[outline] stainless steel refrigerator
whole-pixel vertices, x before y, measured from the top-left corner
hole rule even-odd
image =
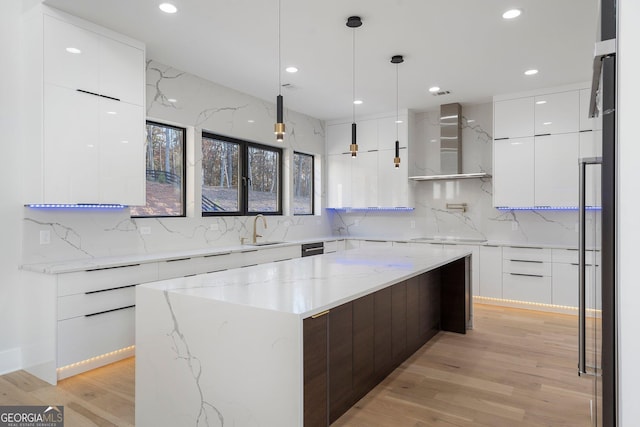
[[[580,186],[579,241],[580,245],[579,270],[579,334],[578,373],[591,379],[592,384],[591,417],[593,426],[617,427],[616,298],[616,187],[617,124],[616,119],[616,39],[617,29],[616,0],[600,0],[600,12],[599,33],[594,56],[590,114],[598,120],[592,135],[600,155],[579,160]]]

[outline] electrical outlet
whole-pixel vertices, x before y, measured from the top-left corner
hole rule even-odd
[[[517,231],[518,229],[518,222],[514,221],[512,221],[511,224],[512,231]]]
[[[51,241],[50,236],[50,231],[48,230],[41,230],[39,234],[40,244],[42,245],[46,245],[50,244]]]
[[[218,231],[219,229],[219,224],[216,222],[209,224],[209,230],[212,231]]]
[[[415,229],[416,225],[415,221],[413,220],[411,220],[410,223],[410,227],[411,229]]]
[[[151,227],[147,226],[143,226],[145,227],[140,227],[139,231],[141,235],[150,235],[151,233]]]

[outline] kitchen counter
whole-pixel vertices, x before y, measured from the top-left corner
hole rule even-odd
[[[207,417],[209,425],[239,425],[268,425],[297,426],[303,424],[303,364],[303,321],[337,310],[349,303],[431,271],[445,271],[437,285],[443,296],[430,301],[439,307],[442,303],[443,329],[448,329],[446,318],[453,312],[461,310],[463,322],[458,322],[458,332],[464,332],[469,320],[468,251],[454,248],[369,248],[352,250],[140,285],[136,289],[136,426],[172,425],[201,425]],[[454,279],[447,273],[454,264],[457,274]],[[456,288],[455,297],[450,297],[450,289]]]

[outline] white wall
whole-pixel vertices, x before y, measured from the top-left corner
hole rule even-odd
[[[553,244],[571,246],[577,246],[577,211],[520,211],[516,210],[498,211],[492,207],[492,179],[467,179],[467,180],[410,182],[411,189],[414,193],[415,207],[414,212],[362,212],[350,213],[338,212],[332,215],[332,226],[334,234],[357,237],[403,238],[424,237],[445,237],[449,236],[514,243]],[[462,109],[463,172],[492,172],[492,145],[493,109],[491,103],[473,105],[464,105]],[[432,158],[440,156],[438,143],[440,134],[439,123],[439,111],[415,113],[414,134],[409,146],[409,175],[431,175],[439,163]],[[468,212],[453,211],[446,208],[446,203],[468,203]]]
[[[18,281],[18,266],[20,262],[21,232],[21,223],[22,213],[20,203],[20,186],[16,179],[20,170],[19,163],[21,140],[19,106],[21,97],[19,91],[20,65],[20,29],[22,0],[9,0],[3,2],[0,17],[0,51],[2,51],[2,77],[0,81],[0,127],[2,131],[0,171],[0,222],[3,226],[0,249],[0,374],[12,371],[20,367],[20,340],[18,318],[19,310],[23,309],[20,300]]]
[[[619,23],[618,44],[618,192],[618,227],[617,231],[618,257],[618,291],[619,389],[620,427],[636,427],[640,419],[640,406],[637,401],[640,394],[640,371],[637,366],[640,355],[640,330],[638,326],[638,303],[640,299],[640,281],[637,267],[640,237],[640,226],[638,220],[640,209],[640,169],[638,165],[640,158],[640,144],[637,125],[639,112],[638,101],[640,94],[640,29],[638,25],[640,18],[640,3],[636,0],[618,0]]]
[[[35,263],[61,260],[194,249],[240,244],[240,237],[251,237],[253,217],[200,217],[200,151],[199,136],[203,130],[284,148],[284,180],[291,180],[289,159],[294,150],[316,155],[320,163],[324,154],[324,124],[319,120],[284,108],[287,131],[284,144],[276,143],[273,132],[275,117],[274,104],[233,90],[154,61],[148,60],[146,77],[147,115],[149,119],[187,127],[195,151],[188,159],[187,172],[194,185],[192,192],[188,194],[187,209],[194,216],[186,218],[131,219],[128,210],[100,210],[84,211],[57,209],[49,210],[24,208],[23,263]],[[327,235],[332,233],[326,216],[284,216],[267,216],[268,227],[262,234],[267,240],[292,240]],[[39,245],[40,230],[50,230],[51,244]],[[288,196],[283,200],[291,199],[293,188],[285,182],[284,191]],[[316,186],[316,201],[323,205],[323,196],[320,192],[321,186]],[[142,235],[139,231],[142,226],[151,228],[151,234]],[[175,104],[167,99],[176,99]]]

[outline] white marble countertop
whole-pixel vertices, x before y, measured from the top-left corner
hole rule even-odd
[[[438,267],[470,254],[469,250],[450,248],[435,248],[427,245],[423,248],[364,248],[237,269],[148,283],[139,286],[146,288],[176,294],[298,315],[304,318],[358,298]]]
[[[149,263],[163,261],[222,254],[236,252],[242,252],[253,251],[260,249],[289,246],[321,241],[325,242],[343,240],[343,237],[335,236],[321,236],[321,237],[287,241],[280,243],[263,246],[259,246],[250,244],[221,246],[217,247],[192,250],[186,250],[171,252],[127,255],[86,259],[60,261],[43,263],[25,264],[21,265],[21,269],[38,273],[53,274],[71,273],[72,272],[125,266],[135,264]]]

